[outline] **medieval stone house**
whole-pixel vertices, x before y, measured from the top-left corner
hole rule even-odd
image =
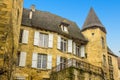
[[[9,78],[13,80],[119,80],[118,69],[117,56],[111,51],[107,45],[106,38],[106,34],[107,32],[105,28],[98,18],[96,14],[92,8],[91,8],[87,18],[81,30],[79,28],[75,22],[69,20],[53,14],[52,13],[36,10],[32,5],[31,9],[25,9],[24,7],[22,11],[22,2],[18,5],[20,6],[14,5],[11,8],[11,5],[12,4],[18,4],[20,0],[9,3],[6,2],[3,0],[2,4],[4,3],[8,6],[7,4],[9,4],[10,6],[8,9],[10,9],[11,14],[8,18],[10,22],[7,24],[12,24],[10,28],[12,31],[6,39],[8,39],[8,41],[6,41],[7,45],[8,46],[4,46],[7,51],[3,52],[5,51],[1,48],[0,55],[2,55],[2,57],[0,57],[1,63],[0,67],[1,72],[0,79],[5,80]],[[3,27],[0,28],[1,32],[5,25],[3,23]],[[7,66],[3,65],[4,63],[9,64],[7,63],[11,64]],[[14,16],[15,13],[12,13],[14,10],[17,14]],[[4,7],[0,5],[0,9]],[[0,17],[4,16],[0,14]],[[9,74],[7,78],[5,77]],[[10,45],[14,43],[14,45]]]

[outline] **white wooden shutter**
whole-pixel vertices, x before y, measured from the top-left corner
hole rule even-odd
[[[52,55],[48,55],[47,62],[47,69],[52,69]]]
[[[85,57],[85,46],[83,45],[81,45],[81,57]]]
[[[33,53],[32,58],[32,66],[33,68],[37,68],[37,58],[38,54],[37,53]]]
[[[53,47],[53,34],[49,34],[49,38],[48,47],[51,48]]]
[[[28,39],[29,31],[27,30],[23,30],[22,39],[22,43],[28,43]]]
[[[38,31],[35,31],[34,36],[34,45],[35,45],[39,46],[40,34]]]
[[[68,32],[68,28],[64,26],[64,31],[67,32]]]
[[[57,64],[56,62],[57,66],[57,71],[61,70],[60,69],[60,56],[57,56],[57,62],[56,60]]]
[[[68,52],[71,53],[72,53],[72,40],[69,39],[68,42]]]
[[[74,41],[73,46],[73,54],[76,54],[76,43]]]
[[[61,47],[61,36],[58,36],[57,47],[59,50]]]
[[[21,51],[20,56],[19,66],[25,66],[26,62],[26,52],[22,52]]]

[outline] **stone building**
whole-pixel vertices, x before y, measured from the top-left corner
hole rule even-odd
[[[107,44],[106,39],[106,35],[107,31],[103,25],[100,21],[93,9],[91,8],[89,13],[81,30],[80,29],[76,23],[67,19],[61,17],[48,12],[40,11],[35,9],[34,5],[32,5],[30,9],[28,9],[22,8],[22,1],[20,0],[13,0],[13,2],[10,0],[3,0],[1,1],[0,2],[0,9],[3,13],[0,13],[0,19],[1,17],[0,24],[0,62],[1,60],[0,67],[0,79],[5,80],[119,80],[119,75],[118,68],[117,57],[110,49]],[[3,33],[1,32],[5,32],[9,36],[4,39],[2,36]],[[3,21],[7,21],[8,19],[8,24]],[[6,41],[2,43],[3,40],[7,40]],[[3,12],[6,10],[7,12]],[[8,30],[11,32],[7,32]]]

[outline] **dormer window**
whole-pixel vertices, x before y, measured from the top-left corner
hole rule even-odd
[[[68,27],[69,25],[67,21],[65,20],[63,20],[60,25],[61,29],[63,32],[67,32],[68,34]]]
[[[61,30],[65,32],[68,32],[68,27],[64,25],[61,25]]]

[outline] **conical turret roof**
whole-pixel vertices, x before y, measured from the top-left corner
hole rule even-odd
[[[92,9],[94,8],[91,8],[87,17],[82,28],[82,32],[83,31],[89,28],[93,28],[98,27],[103,31],[106,33],[106,31],[103,25],[97,16],[94,10]]]

